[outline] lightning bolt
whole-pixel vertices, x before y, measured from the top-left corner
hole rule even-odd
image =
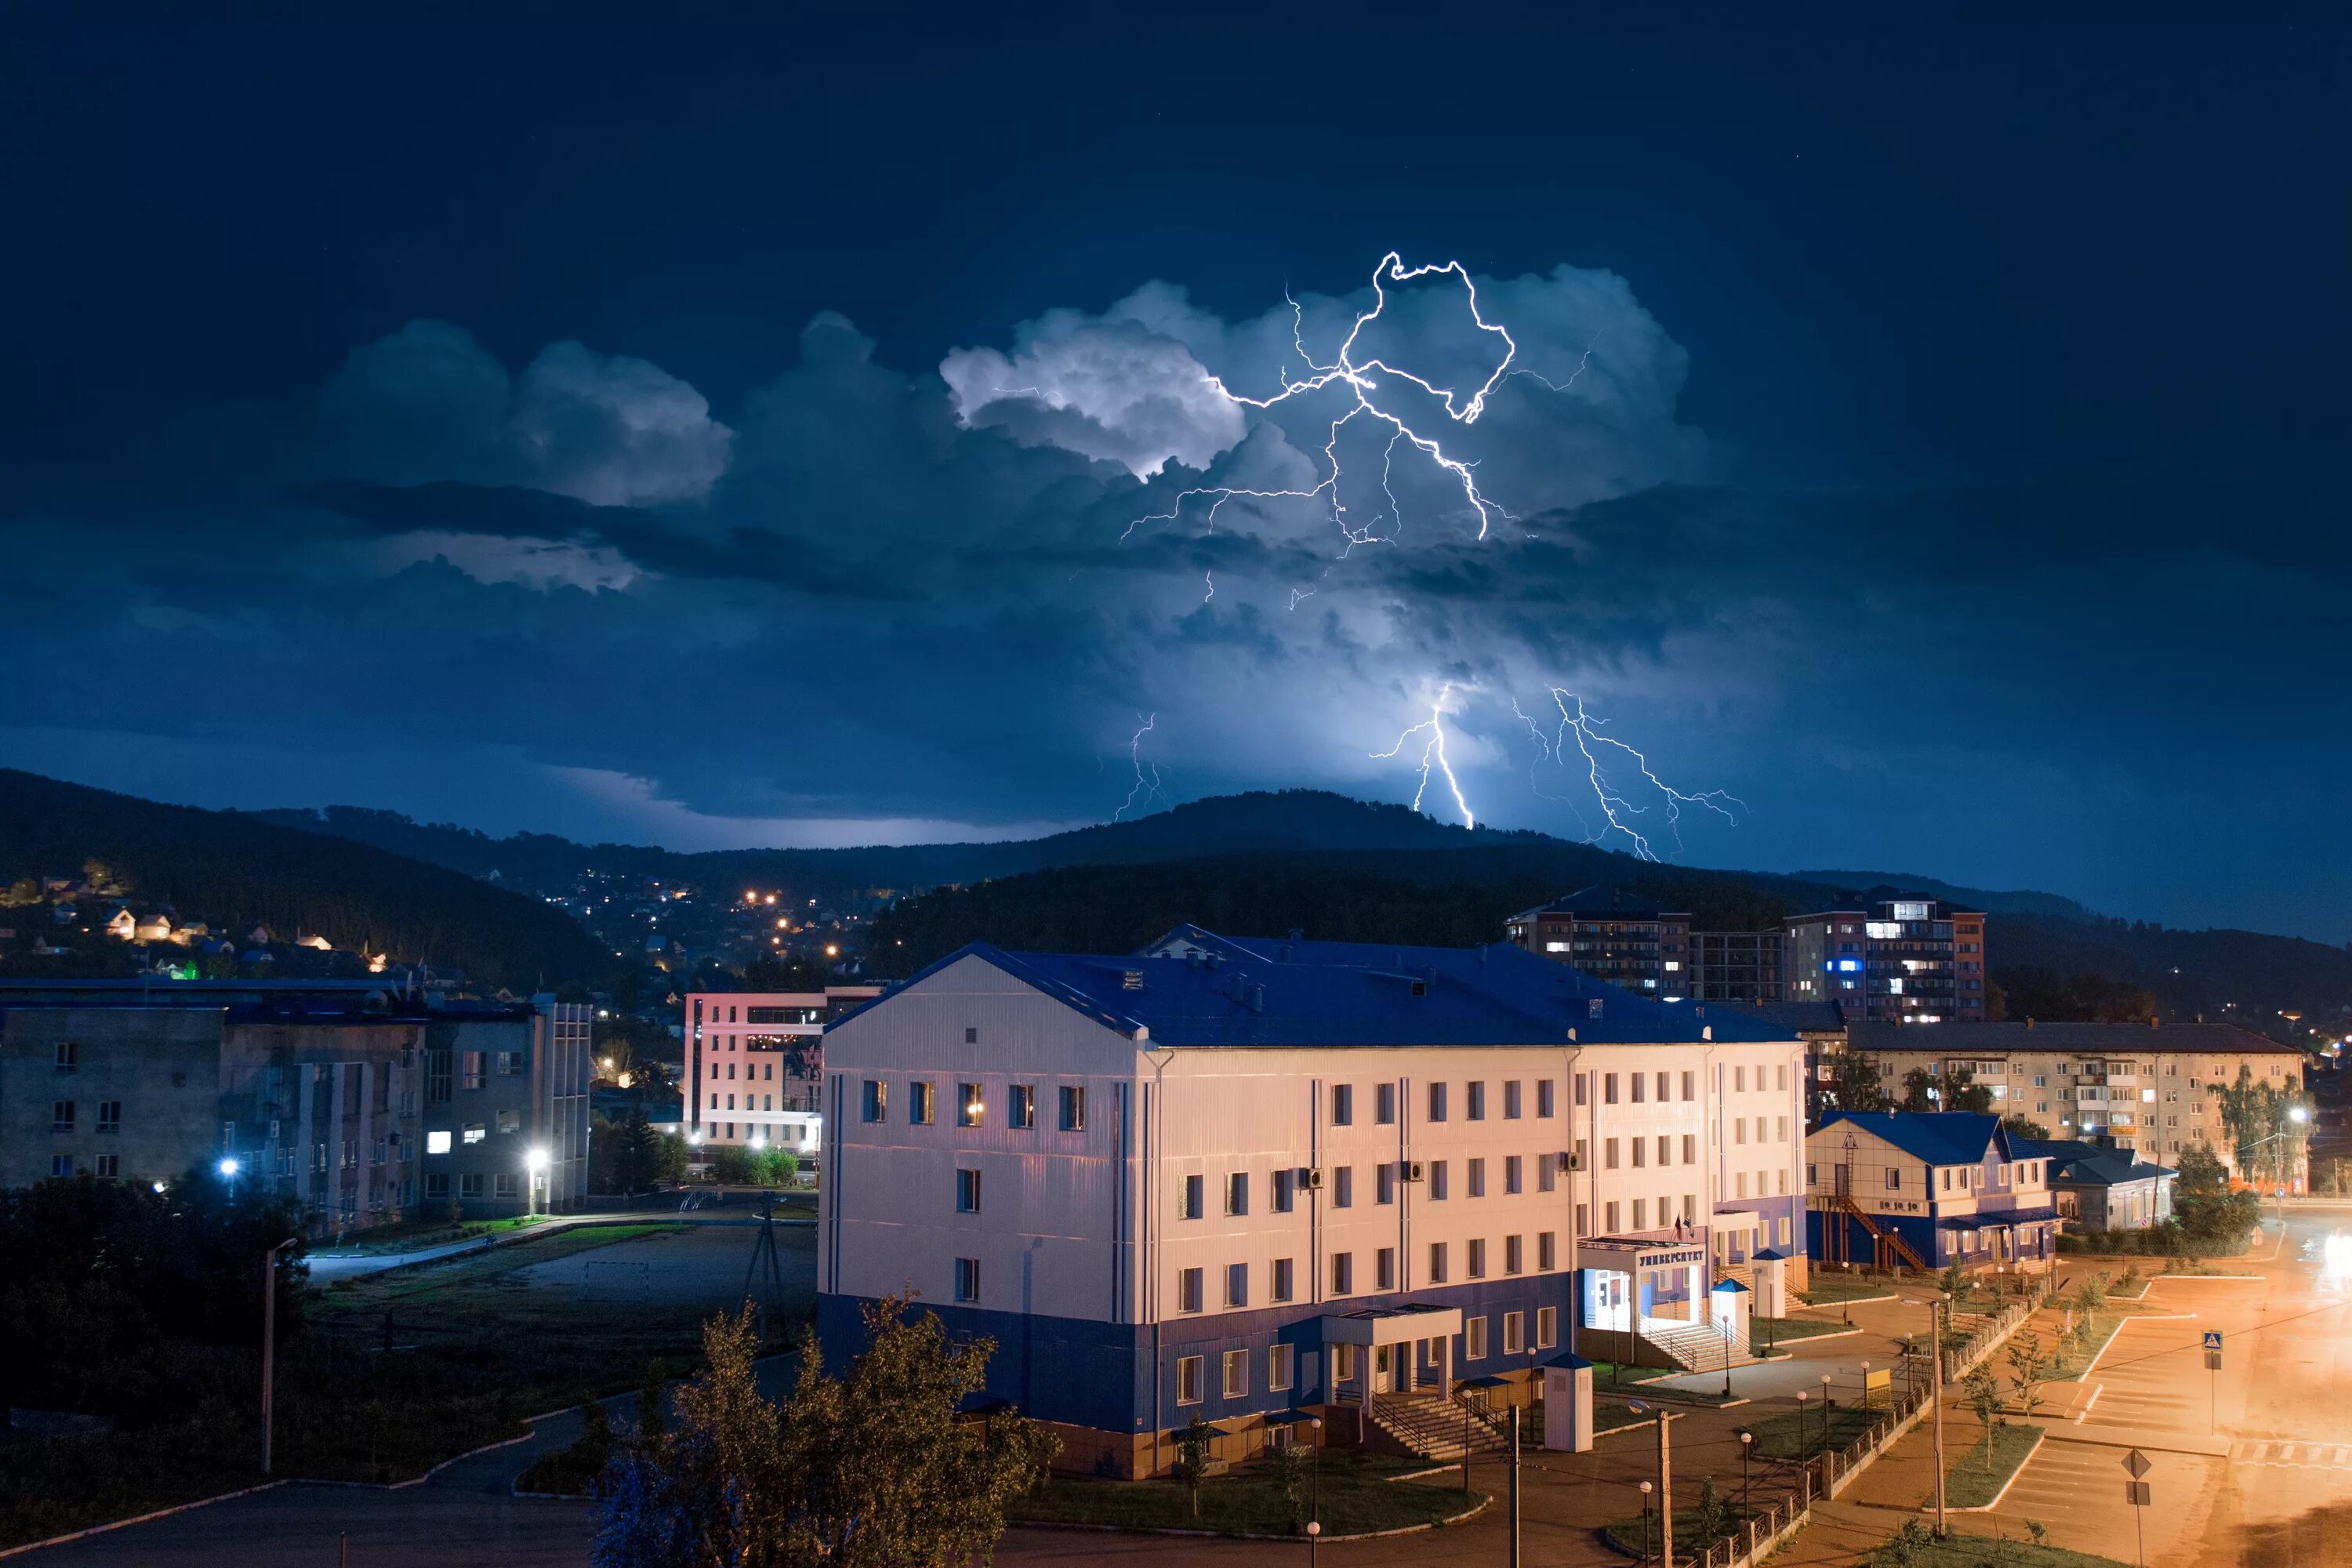
[[[1391,484],[1394,457],[1400,442],[1413,447],[1460,485],[1465,500],[1479,517],[1478,539],[1484,540],[1496,521],[1512,521],[1512,514],[1480,490],[1472,464],[1449,453],[1435,437],[1423,433],[1376,398],[1385,379],[1409,384],[1441,403],[1446,419],[1465,426],[1476,423],[1494,390],[1514,371],[1517,346],[1505,327],[1484,318],[1475,282],[1459,260],[1407,267],[1397,251],[1385,255],[1372,273],[1373,306],[1357,316],[1330,362],[1318,362],[1304,343],[1303,307],[1285,291],[1294,312],[1294,349],[1310,374],[1294,379],[1286,364],[1278,370],[1281,390],[1263,399],[1234,391],[1213,374],[1206,378],[1217,394],[1238,405],[1263,410],[1326,388],[1344,389],[1349,403],[1328,426],[1321,479],[1312,488],[1269,489],[1234,486],[1202,486],[1178,492],[1169,510],[1136,518],[1121,536],[1122,542],[1144,521],[1180,522],[1188,502],[1209,497],[1205,524],[1213,530],[1217,510],[1230,500],[1325,500],[1346,542],[1342,556],[1357,545],[1390,542],[1395,535],[1378,532],[1379,514],[1363,525],[1353,521],[1339,492],[1341,467],[1337,449],[1343,429],[1360,418],[1390,427],[1381,483],[1391,523],[1402,527]],[[1444,386],[1376,357],[1356,358],[1360,337],[1387,309],[1389,287],[1431,277],[1459,278],[1476,329],[1499,340],[1504,352],[1490,374],[1472,392]]]
[[[1576,367],[1565,382],[1556,383],[1534,371],[1522,368],[1512,370],[1509,374],[1516,377],[1525,377],[1535,381],[1556,393],[1564,393],[1571,389],[1589,365],[1601,331],[1597,330],[1592,339],[1589,341]]]
[[[1429,786],[1433,767],[1442,773],[1466,827],[1475,827],[1476,823],[1445,753],[1443,717],[1452,689],[1450,683],[1442,687],[1432,705],[1429,718],[1402,732],[1389,751],[1370,753],[1375,760],[1397,758],[1414,735],[1427,732],[1419,764],[1419,784],[1411,805],[1418,812]]]
[[[1649,837],[1631,819],[1646,816],[1652,807],[1634,805],[1613,785],[1601,759],[1604,753],[1628,760],[1662,798],[1665,823],[1664,837],[1671,840],[1672,852],[1680,852],[1679,823],[1684,806],[1699,806],[1716,812],[1736,826],[1748,805],[1720,789],[1693,794],[1677,790],[1658,777],[1640,751],[1601,731],[1607,721],[1589,716],[1580,697],[1559,687],[1547,689],[1559,715],[1559,722],[1550,735],[1513,700],[1513,711],[1527,723],[1538,746],[1540,758],[1566,765],[1570,737],[1585,765],[1586,778],[1604,818],[1604,826],[1586,840],[1596,845],[1614,833],[1626,838],[1637,858],[1654,862],[1661,860]]]
[[[1140,724],[1130,739],[1130,758],[1134,772],[1134,784],[1123,805],[1114,813],[1113,821],[1119,821],[1128,811],[1135,808],[1139,798],[1146,802],[1157,799],[1166,804],[1162,790],[1162,773],[1157,763],[1148,763],[1140,758],[1140,742],[1156,726],[1156,713],[1147,715],[1138,715]]]

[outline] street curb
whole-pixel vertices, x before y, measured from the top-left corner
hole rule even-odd
[[[406,1269],[476,1257],[505,1246],[567,1233],[575,1230],[610,1227],[625,1225],[671,1225],[681,1227],[695,1223],[689,1220],[653,1219],[607,1219],[600,1217],[547,1226],[530,1227],[503,1234],[487,1236],[429,1258],[412,1258],[329,1281],[314,1287],[323,1291],[365,1279],[375,1279]],[[321,1255],[328,1259],[347,1258],[353,1255]]]
[[[1006,1529],[1038,1529],[1204,1539],[1299,1543],[1310,1540],[1306,1535],[1230,1532],[1203,1530],[1007,1519]],[[1477,1516],[1493,1503],[1488,1496],[1469,1510],[1428,1523],[1389,1530],[1316,1538],[1322,1543],[1357,1542],[1424,1532],[1458,1524]]]
[[[2048,1437],[2047,1428],[2038,1427],[2032,1445],[2020,1459],[1991,1501],[1982,1505],[1948,1507],[1947,1512],[1969,1513],[1984,1513],[1997,1510],[2003,1499]],[[1933,1502],[1922,1505],[1920,1512],[1934,1512]]]
[[[167,1507],[133,1517],[96,1525],[58,1536],[0,1550],[0,1558],[11,1557],[66,1543],[282,1487],[292,1483],[285,1480],[274,1480],[255,1486]]]

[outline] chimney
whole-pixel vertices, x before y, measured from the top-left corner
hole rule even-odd
[[[2030,1029],[2034,1026],[2035,1021],[2030,1015],[2024,1021],[2026,1027]]]

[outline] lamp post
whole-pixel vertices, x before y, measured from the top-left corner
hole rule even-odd
[[[1742,1472],[1741,1505],[1744,1511],[1751,1506],[1752,1493],[1752,1472],[1750,1464],[1754,1436],[1752,1431],[1743,1430],[1738,1434],[1741,1447]]]
[[[1727,1317],[1718,1321],[1717,1326],[1724,1343],[1724,1396],[1727,1401],[1733,1394],[1731,1380],[1732,1353],[1737,1329],[1732,1320]]]
[[[278,1254],[298,1238],[289,1237],[268,1249],[265,1255],[264,1282],[264,1319],[261,1354],[261,1472],[266,1478],[272,1473],[272,1448],[274,1415],[275,1267]]]
[[[542,1177],[549,1164],[550,1157],[545,1147],[532,1147],[526,1154],[529,1187],[527,1197],[527,1218],[536,1215],[538,1199]]]
[[[1800,1459],[1801,1463],[1803,1440],[1808,1433],[1808,1424],[1806,1418],[1806,1411],[1810,1394],[1809,1391],[1801,1389],[1794,1394],[1799,1405],[1800,1425],[1799,1431]]]
[[[1867,1360],[1861,1362],[1863,1393],[1862,1399],[1863,1407],[1866,1412],[1872,1408],[1870,1381],[1871,1363]]]
[[[1318,1415],[1311,1420],[1314,1446],[1312,1496],[1310,1506],[1310,1520],[1307,1528],[1309,1545],[1310,1565],[1314,1563],[1317,1544],[1321,1530],[1319,1520],[1319,1460],[1324,1423]]]
[[[233,1156],[225,1156],[217,1162],[216,1170],[226,1184],[232,1200],[236,1194],[236,1179],[241,1169],[240,1162]]]
[[[1654,1487],[1652,1482],[1645,1480],[1638,1483],[1643,1500],[1643,1545],[1642,1561],[1645,1568],[1651,1563],[1650,1547],[1650,1506]]]

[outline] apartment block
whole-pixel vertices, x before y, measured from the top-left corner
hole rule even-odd
[[[1167,1471],[1176,1432],[1197,1415],[1251,1447],[1290,1435],[1309,1412],[1327,1415],[1327,1441],[1374,1443],[1402,1401],[1437,1408],[1464,1383],[1518,1391],[1571,1346],[1581,1305],[1601,1300],[1626,1318],[1696,1325],[1714,1255],[1749,1257],[1799,1212],[1798,1042],[1753,1020],[1639,996],[1506,945],[1454,950],[1226,937],[1184,926],[1131,955],[1023,953],[975,943],[828,1026],[824,1047],[824,1176],[819,1224],[819,1332],[831,1357],[856,1353],[863,1304],[908,1286],[953,1329],[995,1339],[988,1392],[1059,1429],[1067,1468],[1133,1476]]]
[[[1687,997],[1692,917],[1622,889],[1595,886],[1509,917],[1505,923],[1507,940],[1520,948],[1572,967],[1589,977],[1664,1001]]]
[[[1847,1047],[1874,1059],[1885,1092],[1899,1099],[1905,1077],[1916,1068],[1948,1079],[1959,1068],[1990,1090],[1995,1113],[2023,1115],[2047,1128],[2053,1139],[2137,1152],[2158,1163],[2172,1165],[2185,1147],[2207,1142],[2237,1174],[2215,1089],[2235,1082],[2242,1067],[2256,1079],[2284,1090],[2303,1089],[2305,1054],[2229,1024],[2044,1024],[2029,1022],[1987,1024],[1929,1035],[1883,1023],[1850,1025]],[[2292,1173],[2291,1191],[2307,1190],[2307,1159]]]
[[[834,986],[805,993],[691,993],[685,998],[685,1070],[681,1088],[685,1132],[693,1144],[774,1145],[796,1153],[814,1155],[821,1141],[822,1047],[826,1023],[880,994],[880,986]]]
[[[1784,1001],[1837,1003],[1848,1022],[1934,1023],[1985,1021],[1985,915],[1937,900],[1882,891],[1891,896],[1866,895],[1847,907],[1790,917],[1787,924]]]
[[[1688,936],[1688,971],[1685,992],[1691,999],[1757,1005],[1780,1003],[1786,998],[1786,933],[1783,930],[1747,931],[1689,931]]]
[[[193,1171],[294,1198],[310,1213],[314,1235],[444,1212],[484,1217],[575,1205],[586,1194],[589,1007],[544,998],[527,1004],[472,1002],[370,983],[173,982],[0,982],[0,1185],[61,1177],[170,1183]]]

